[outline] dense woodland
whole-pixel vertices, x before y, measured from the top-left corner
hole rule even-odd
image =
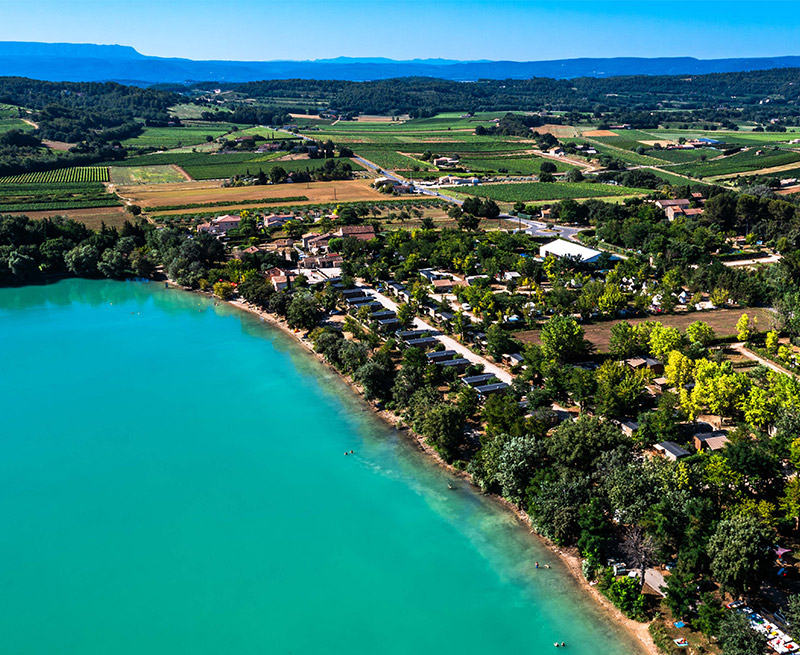
[[[311,80],[274,80],[222,86],[248,97],[268,99],[283,97],[325,98],[329,106],[338,110],[371,114],[396,114],[408,112],[413,116],[427,116],[446,111],[530,110],[543,108],[568,111],[627,110],[642,111],[670,107],[688,109],[716,109],[720,107],[750,107],[749,112],[771,114],[779,112],[797,115],[796,103],[800,94],[800,72],[796,69],[777,69],[768,71],[711,74],[698,76],[635,76],[562,80],[535,78],[528,80],[483,80],[467,83],[425,78],[403,78],[366,82],[319,81]],[[770,98],[769,106],[757,105],[766,98]],[[196,90],[209,88],[204,84]]]

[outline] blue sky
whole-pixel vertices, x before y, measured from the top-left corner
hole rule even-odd
[[[594,56],[692,56],[703,58],[800,54],[800,14],[797,1],[682,0],[569,2],[528,0],[369,0],[234,0],[230,2],[211,0],[0,0],[0,40],[125,44],[149,55],[201,59],[269,60],[274,59],[311,59],[341,56],[379,56],[400,59],[425,58],[538,60]]]

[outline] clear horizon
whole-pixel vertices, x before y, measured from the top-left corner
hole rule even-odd
[[[615,0],[600,7],[595,3],[581,1],[558,7],[539,0],[512,0],[499,5],[480,0],[439,0],[434,4],[410,0],[387,3],[353,0],[345,5],[309,0],[291,5],[275,1],[241,0],[233,11],[217,0],[175,0],[169,3],[140,0],[132,12],[130,4],[115,0],[77,0],[67,4],[53,0],[31,0],[24,4],[4,3],[0,40],[130,45],[144,55],[205,60],[267,61],[328,59],[339,57],[381,57],[400,60],[439,58],[443,59],[532,61],[592,57],[694,57],[700,59],[789,56],[799,54],[800,24],[793,1],[759,2],[757,15],[747,10],[754,4],[742,0],[654,1],[645,3]]]

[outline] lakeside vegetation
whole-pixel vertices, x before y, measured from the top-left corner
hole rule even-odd
[[[671,630],[667,617],[684,620],[709,653],[743,640],[754,653],[762,646],[722,603],[740,597],[787,613],[798,610],[796,581],[777,577],[778,566],[796,571],[794,560],[774,557],[775,544],[800,548],[800,441],[800,366],[800,196],[791,193],[799,159],[796,74],[771,71],[692,78],[649,78],[434,85],[431,80],[390,80],[377,83],[270,82],[222,86],[225,107],[212,107],[206,86],[146,90],[116,85],[76,85],[68,95],[46,82],[0,79],[0,213],[114,207],[124,202],[103,184],[124,185],[129,220],[95,231],[67,218],[0,217],[0,285],[27,284],[61,276],[124,278],[165,275],[179,284],[227,298],[240,297],[303,332],[326,361],[357,383],[368,399],[395,413],[448,461],[488,492],[499,494],[527,513],[536,532],[581,555],[585,574],[625,615]],[[408,347],[366,311],[349,308],[342,294],[357,282],[388,291],[390,282],[405,286],[395,318],[405,328],[418,316],[514,377],[504,392],[482,397],[464,379],[483,370],[473,361],[462,372],[435,364],[425,347]],[[592,264],[570,257],[539,257],[539,248],[559,232],[526,228],[531,217],[580,231],[579,241],[602,251]],[[463,206],[409,194],[404,182],[445,178],[449,186],[433,190],[465,199]],[[331,256],[341,270],[335,280],[312,281],[319,269],[298,267],[298,259]],[[656,566],[666,577],[666,600],[643,594],[643,572]],[[238,227],[213,235],[196,227],[221,213],[239,215]],[[712,307],[738,313],[737,326],[722,333],[706,312]],[[726,435],[724,448],[697,446],[696,435],[709,426]],[[458,282],[449,294],[439,294],[424,273],[431,268]],[[290,214],[285,224],[264,229],[258,212]],[[668,214],[654,202],[685,199],[689,213]],[[303,236],[328,236],[320,253],[301,246]],[[303,90],[314,110],[281,103]],[[667,441],[686,453],[672,461],[657,448]],[[351,236],[341,227],[374,227],[368,238]],[[623,562],[639,579],[614,574],[614,562]],[[760,104],[762,94],[783,94],[782,103]],[[633,366],[625,361],[651,359],[664,367]],[[47,140],[76,145],[60,152],[45,145]],[[387,112],[380,120],[357,120],[360,114]],[[678,329],[670,319],[696,316]],[[388,171],[398,182],[373,182]],[[330,198],[316,191],[335,181]],[[383,170],[358,163],[360,155]]]

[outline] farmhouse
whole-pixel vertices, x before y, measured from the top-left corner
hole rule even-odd
[[[273,214],[264,218],[264,227],[267,228],[277,227],[281,227],[294,218],[294,215],[279,215]]]
[[[225,235],[229,230],[238,228],[241,220],[240,216],[224,215],[211,220],[210,223],[202,223],[197,226],[197,232],[207,232],[212,234]]]
[[[540,257],[544,258],[551,255],[557,258],[569,257],[585,263],[597,263],[603,252],[576,243],[570,242],[561,239],[557,239],[549,243],[540,246],[539,251]]]
[[[315,257],[307,257],[301,260],[298,264],[299,268],[310,269],[333,268],[341,267],[343,263],[343,258],[337,254],[332,254],[328,255]]]
[[[436,157],[432,162],[435,166],[440,167],[449,167],[456,166],[460,163],[458,158],[444,157]]]
[[[666,211],[668,207],[678,208],[682,210],[688,209],[690,205],[690,201],[687,199],[660,199],[654,201],[654,204],[660,208]]]
[[[334,235],[342,238],[349,237],[353,237],[359,240],[372,240],[376,235],[374,227],[370,225],[363,225],[361,226],[344,226]]]

